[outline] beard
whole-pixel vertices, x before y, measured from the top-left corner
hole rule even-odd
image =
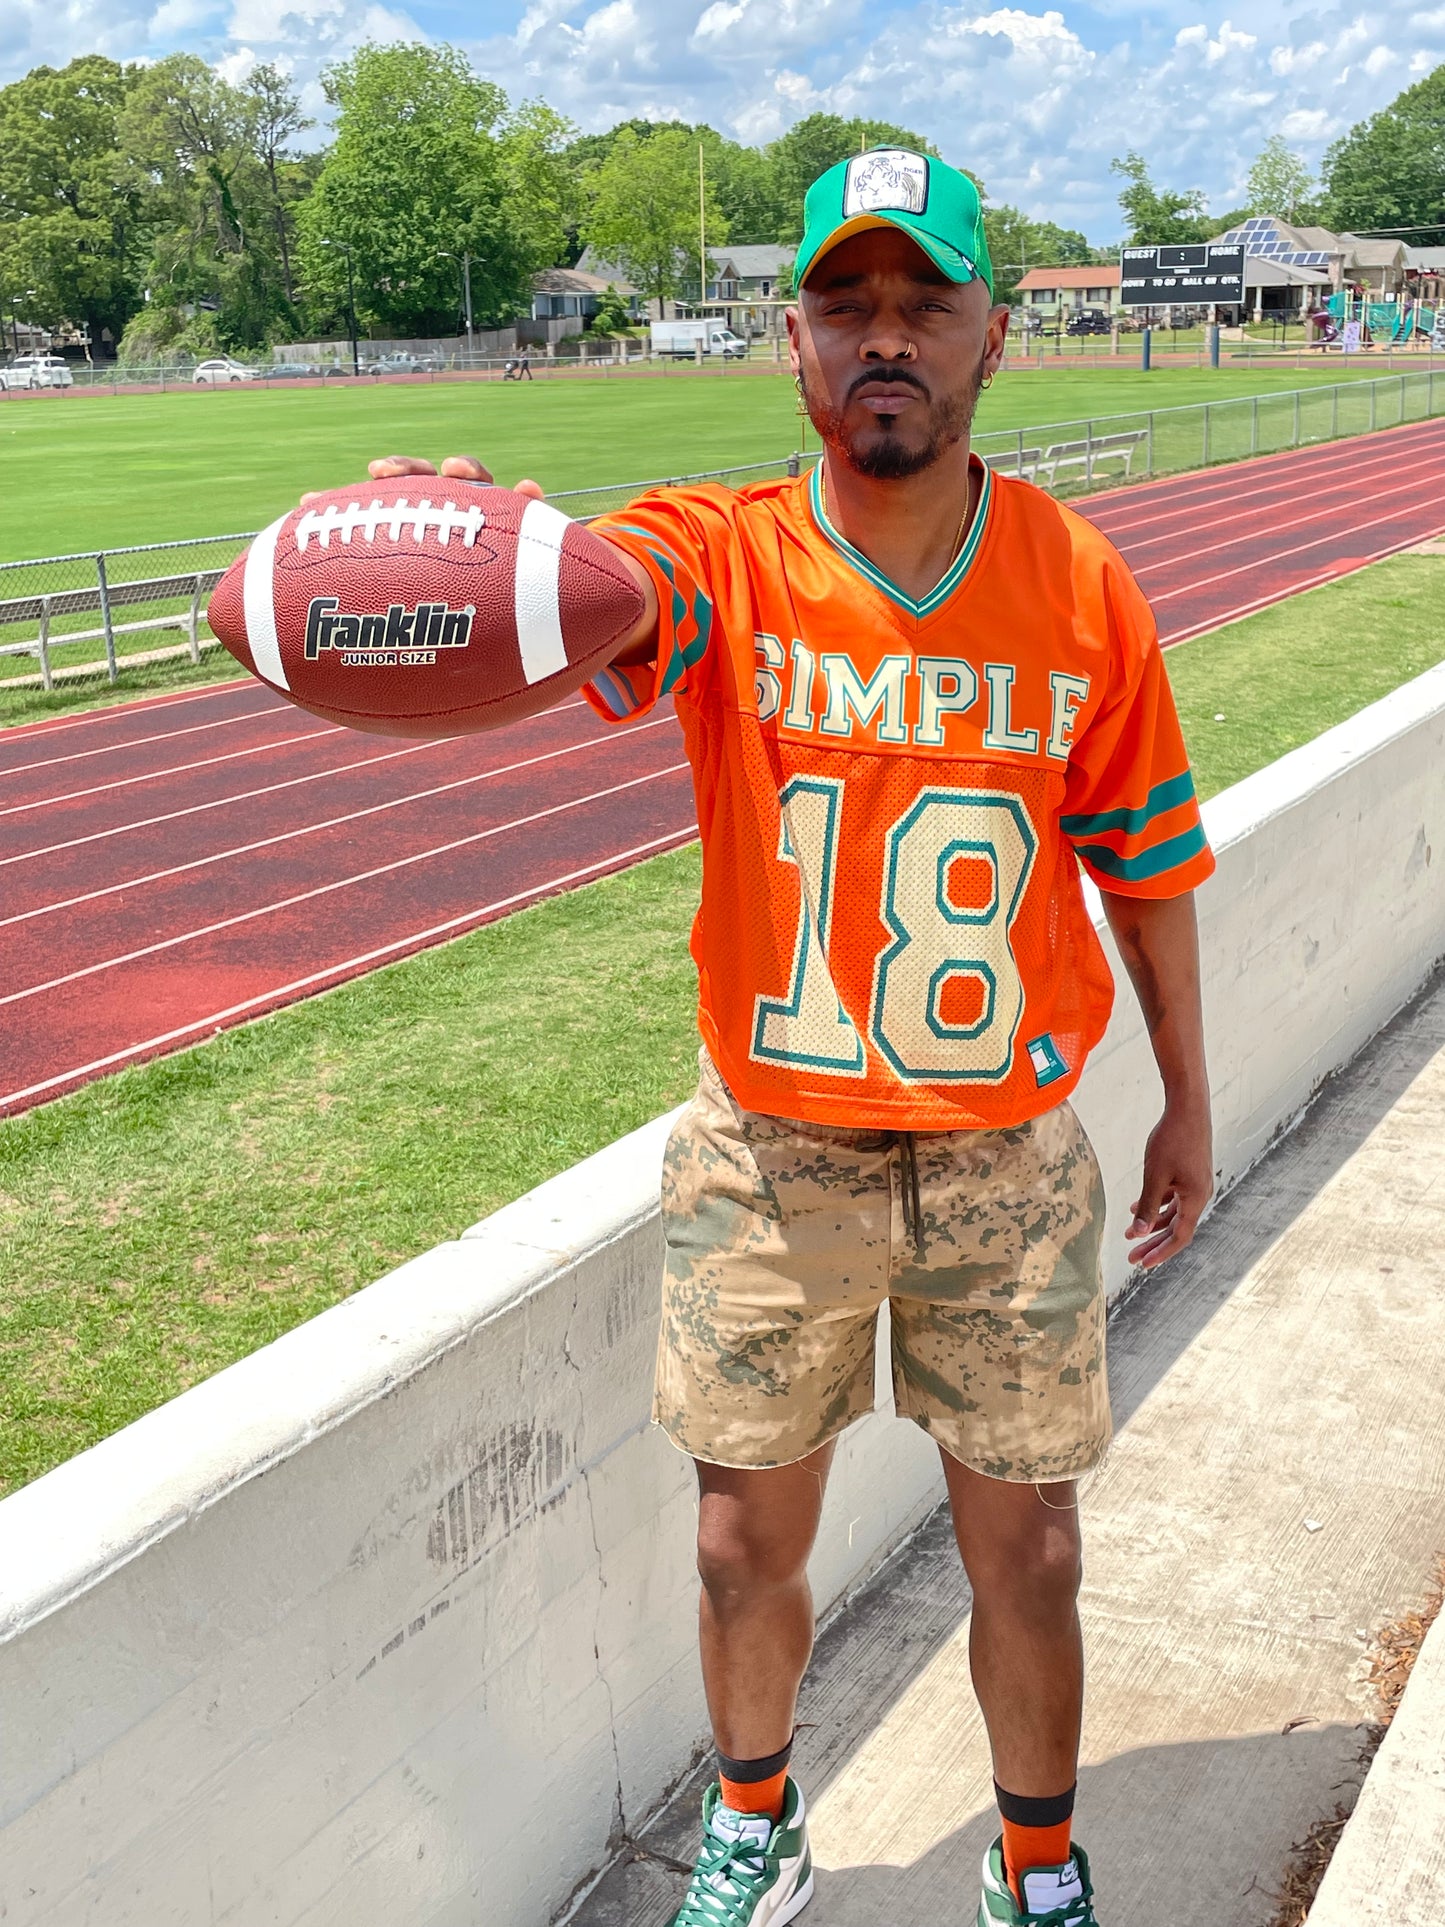
[[[908,370],[885,366],[859,374],[849,395],[867,383],[887,379],[924,397],[929,407],[921,442],[899,432],[899,417],[875,416],[872,426],[851,431],[845,423],[845,414],[824,397],[815,396],[807,386],[806,377],[799,374],[800,391],[812,423],[821,440],[856,473],[879,480],[904,479],[930,468],[944,452],[969,433],[983,383],[985,357],[981,357],[966,390],[936,400],[921,381]]]

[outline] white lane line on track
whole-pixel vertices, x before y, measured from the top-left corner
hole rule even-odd
[[[0,929],[142,887],[315,833],[339,827],[419,801],[427,800],[499,777],[513,774],[600,745],[591,738],[562,749],[540,753],[519,762],[469,774],[432,787],[376,803],[340,816],[284,830],[273,835],[41,906],[0,919]],[[631,734],[668,725],[674,719],[668,714],[638,726]],[[624,740],[619,736],[601,739],[604,743]]]
[[[293,907],[350,886],[388,875],[575,809],[597,803],[650,782],[687,770],[691,766],[684,761],[539,811],[362,872],[335,879],[311,889],[177,935],[0,997],[0,1007],[10,1005],[201,938]]]
[[[85,750],[72,752],[59,757],[48,757],[0,771],[0,776],[12,776],[38,769],[56,767],[69,762],[140,747],[157,742],[169,742],[179,737],[219,728],[257,717],[284,713],[283,709],[273,706],[263,708],[192,725],[180,730],[164,732]],[[334,731],[338,725],[327,725]]]
[[[1208,633],[1315,587],[1340,580],[1380,560],[1415,547],[1420,539],[1417,532],[1400,541],[1384,545],[1366,556],[1350,560],[1347,566],[1327,569],[1276,592],[1240,605],[1224,613],[1213,615],[1202,621],[1178,631],[1160,633],[1160,648],[1167,648]]]
[[[329,725],[294,736],[275,739],[241,750],[200,759],[194,762],[141,773],[131,777],[93,786],[77,792],[65,793],[0,808],[0,819],[53,805],[82,800],[89,797],[191,771],[208,768],[339,732]]]
[[[1228,462],[1122,487],[1093,497],[1080,498],[1078,506],[1103,532],[1112,534],[1116,525],[1105,519],[1115,510],[1125,513],[1143,509],[1147,516],[1160,497],[1180,503],[1179,513],[1199,505],[1212,493],[1226,494],[1232,484],[1248,483],[1267,472],[1266,485],[1273,488],[1338,464],[1343,452],[1358,450],[1366,442],[1365,457],[1388,456],[1403,448],[1431,447],[1445,442],[1445,417],[1429,422],[1313,444],[1304,449],[1280,451],[1273,455]],[[1437,431],[1431,438],[1422,433],[1426,429]]]
[[[409,742],[405,747],[338,766],[328,766],[271,784],[209,800],[146,818],[109,826],[82,836],[0,858],[0,868],[68,850],[82,845],[191,816],[373,766],[457,742],[460,738],[438,738]],[[587,708],[585,702],[558,704],[549,714],[560,714],[570,709]],[[611,740],[605,736],[591,740],[595,745]]]
[[[225,806],[253,800],[298,786],[323,780],[327,777],[353,772],[421,752],[435,749],[453,738],[410,743],[404,748],[338,766],[329,766],[272,784],[198,803],[143,819],[136,819],[53,844],[19,852],[0,859],[0,868],[60,853],[97,841],[105,840],[131,831],[160,825]]]
[[[1252,572],[1335,539],[1337,532],[1331,532],[1264,558],[1257,558],[1192,582],[1175,589],[1164,591],[1150,597],[1151,604],[1157,604],[1246,572]],[[1397,508],[1384,514],[1353,525],[1349,534],[1397,520],[1402,511]],[[1393,548],[1407,548],[1426,538],[1417,532],[1399,544],[1380,551],[1381,554],[1392,552]],[[1279,595],[1265,600],[1277,601],[1295,593],[1299,585],[1292,584]],[[1333,571],[1337,574],[1351,573],[1360,564],[1352,562],[1351,568]],[[1214,627],[1228,618],[1211,618],[1208,627]],[[1377,559],[1374,555],[1364,558],[1366,562]]]
[[[490,904],[478,907],[446,921],[257,995],[174,1029],[0,1097],[0,1109],[36,1096],[72,1081],[84,1079],[201,1031],[221,1028],[226,1021],[260,1005],[292,997],[336,977],[353,974],[411,946],[424,944],[583,880],[615,867],[690,841],[697,833],[697,824],[689,823],[686,827],[609,856]]]
[[[1130,568],[1137,579],[1236,548],[1245,537],[1234,536],[1159,561]],[[1419,485],[1412,481],[1357,497],[1357,506],[1371,506],[1398,494],[1418,495]],[[1360,528],[1373,526],[1381,517],[1370,521],[1352,520],[1346,528],[1331,527],[1303,547],[1313,547],[1324,541],[1349,539]],[[1309,513],[1271,524],[1271,533],[1281,534],[1320,522],[1320,512]],[[1263,568],[1278,560],[1300,552],[1300,544],[1253,557],[1244,566]],[[1220,578],[1212,575],[1152,596],[1150,600],[1163,600]],[[1391,517],[1404,511],[1391,510]],[[1426,540],[1427,531],[1418,538]],[[1333,517],[1335,511],[1325,511]]]
[[[0,741],[21,740],[29,741],[38,736],[59,734],[64,730],[106,721],[116,721],[141,712],[169,708],[256,687],[256,679],[248,675],[208,686],[188,694],[178,692],[111,704],[71,717],[44,719],[33,723],[16,725],[6,730]]]
[[[1181,531],[1159,526],[1186,514],[1190,517],[1189,532],[1223,526],[1233,520],[1256,519],[1271,506],[1287,507],[1300,498],[1298,492],[1282,499],[1278,483],[1264,488],[1220,495],[1216,500],[1194,503],[1165,514],[1147,516],[1137,523],[1104,531],[1111,539],[1130,537],[1126,547],[1131,555],[1158,543],[1178,540]],[[1366,465],[1341,475],[1335,483],[1315,487],[1309,499],[1316,505],[1327,503],[1336,511],[1340,505],[1329,498],[1348,496],[1375,479],[1390,479],[1407,474],[1439,474],[1445,466],[1445,446],[1440,449],[1421,451],[1419,460],[1402,460],[1397,454],[1389,461]],[[1231,512],[1201,519],[1203,512],[1227,504]],[[1158,533],[1133,534],[1134,529]]]

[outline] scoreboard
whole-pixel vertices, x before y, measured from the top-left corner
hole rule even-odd
[[[1232,243],[1194,243],[1123,248],[1121,258],[1121,304],[1127,306],[1202,305],[1206,304],[1241,305],[1244,301],[1245,246]]]

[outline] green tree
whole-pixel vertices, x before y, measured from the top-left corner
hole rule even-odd
[[[145,240],[138,185],[118,177],[116,128],[130,78],[115,62],[89,54],[58,70],[41,65],[0,93],[0,296],[21,298],[23,318],[44,326],[80,324],[97,344],[107,330],[118,341],[128,317],[141,305]]]
[[[1083,232],[1061,228],[1053,223],[1035,221],[1010,204],[984,205],[985,227],[994,274],[995,299],[1006,303],[1012,300],[1018,282],[1031,267],[1088,264],[1094,255]]]
[[[507,114],[499,129],[499,154],[510,212],[519,231],[532,271],[562,263],[568,259],[570,241],[581,215],[583,197],[577,168],[570,157],[570,143],[577,137],[574,125],[541,100],[525,102]]]
[[[1216,228],[1207,215],[1204,195],[1198,190],[1183,193],[1155,187],[1142,155],[1131,150],[1124,158],[1111,160],[1111,171],[1122,176],[1126,184],[1117,197],[1128,226],[1127,241],[1134,245],[1174,244],[1208,239]]]
[[[254,69],[242,90],[248,112],[249,146],[264,175],[286,303],[295,306],[295,287],[291,262],[295,204],[311,188],[307,170],[298,167],[288,149],[295,136],[315,124],[303,115],[293,83],[272,64],[263,64]]]
[[[290,274],[284,220],[277,229],[279,171],[274,189],[266,160],[256,146],[263,125],[273,167],[279,170],[285,143],[299,119],[280,79],[257,95],[230,85],[195,55],[175,54],[137,71],[129,87],[117,128],[125,175],[143,191],[151,240],[148,280],[152,303],[175,314],[177,330],[198,311],[215,314],[214,332],[225,346],[254,347],[263,344],[278,323],[292,320],[287,291]]]
[[[1438,244],[1445,239],[1445,69],[1442,65],[1398,96],[1387,108],[1355,126],[1327,150],[1324,164],[1325,214],[1331,225],[1354,232],[1382,229],[1419,229],[1407,237],[1412,244]]]
[[[718,205],[725,221],[728,241],[738,245],[776,243],[787,213],[778,193],[775,169],[763,151],[728,139],[704,124],[693,130],[704,147],[706,173],[715,187]]]
[[[364,47],[322,77],[328,99],[338,108],[335,137],[312,194],[298,213],[298,246],[304,281],[320,311],[334,321],[345,313],[346,247],[350,248],[361,324],[404,336],[437,334],[457,326],[460,296],[456,257],[470,253],[474,313],[483,326],[510,319],[526,305],[534,260],[526,223],[537,216],[513,198],[502,138],[508,101],[500,88],[476,76],[456,48],[415,44]]]
[[[697,270],[699,243],[698,143],[692,132],[666,124],[642,140],[628,128],[619,133],[605,159],[587,178],[590,204],[582,232],[601,260],[618,265],[641,294],[659,302],[659,317],[666,298],[676,298]],[[722,245],[728,238],[727,225],[703,160],[708,248]]]
[[[632,321],[627,298],[620,293],[613,284],[609,284],[600,299],[592,321],[593,332],[615,334],[627,329]]]
[[[801,238],[803,199],[812,183],[835,164],[873,146],[898,146],[933,155],[938,151],[919,135],[892,123],[864,118],[846,118],[817,112],[802,119],[764,151],[772,169],[780,215],[778,241],[793,243]]]
[[[1270,137],[1249,168],[1246,178],[1246,202],[1249,214],[1274,216],[1292,223],[1299,219],[1308,219],[1311,211],[1309,204],[1314,187],[1314,180],[1303,158],[1290,149],[1282,137],[1277,134]]]

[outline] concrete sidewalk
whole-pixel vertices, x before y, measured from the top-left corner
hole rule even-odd
[[[1087,1563],[1083,1608],[1091,1671],[1078,1816],[1080,1838],[1094,1859],[1102,1927],[1263,1927],[1292,1842],[1351,1793],[1370,1700],[1362,1682],[1367,1631],[1417,1601],[1445,1533],[1445,1154],[1445,977],[1440,976],[1319,1099],[1301,1126],[1217,1208],[1190,1252],[1124,1306],[1112,1325],[1111,1374],[1120,1437],[1085,1498]],[[972,1927],[980,1857],[996,1831],[987,1745],[967,1673],[968,1598],[945,1517],[937,1514],[823,1633],[801,1709],[796,1771],[811,1797],[818,1883],[808,1927]],[[706,1763],[578,1910],[579,1927],[661,1927],[680,1899]]]

